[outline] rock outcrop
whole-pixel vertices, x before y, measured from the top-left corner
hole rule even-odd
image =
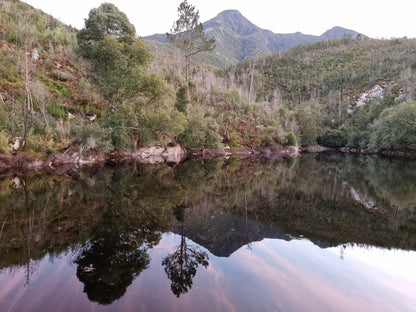
[[[186,156],[186,152],[181,146],[177,145],[176,146],[160,147],[162,146],[144,147],[140,148],[133,151],[131,155],[133,161],[143,164],[148,164],[153,165],[166,163],[169,164],[177,164],[181,162]]]

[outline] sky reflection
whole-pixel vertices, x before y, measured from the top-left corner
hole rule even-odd
[[[200,247],[209,254],[209,264],[207,268],[199,267],[193,281],[192,289],[178,298],[170,291],[170,283],[161,265],[162,261],[180,242],[181,236],[174,234],[164,234],[158,246],[149,250],[150,264],[133,282],[128,288],[124,296],[109,305],[101,305],[89,301],[83,290],[83,284],[76,278],[76,267],[73,263],[74,256],[69,253],[53,259],[48,256],[33,265],[33,271],[28,286],[26,279],[26,267],[0,270],[0,303],[4,311],[198,311],[409,311],[416,310],[416,274],[413,268],[416,258],[416,252],[375,248],[365,248],[347,245],[341,258],[341,247],[322,249],[307,240],[296,240],[288,241],[267,239],[244,246],[227,258],[217,257]],[[189,245],[196,246],[192,241],[186,240]]]

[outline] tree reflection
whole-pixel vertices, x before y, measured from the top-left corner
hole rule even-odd
[[[207,269],[209,259],[207,253],[199,250],[200,248],[188,246],[185,239],[183,226],[181,226],[181,242],[174,252],[163,259],[162,264],[165,268],[164,269],[168,277],[171,281],[171,290],[177,297],[188,292],[192,288],[193,279],[196,274],[198,266],[201,265]]]
[[[149,264],[149,257],[145,248],[141,248],[136,237],[132,236],[130,237],[114,235],[97,238],[90,243],[90,247],[82,252],[75,262],[78,266],[77,271],[77,276],[80,281],[84,283],[84,292],[87,293],[89,300],[97,302],[101,304],[109,304],[123,296],[127,288],[132,282]]]

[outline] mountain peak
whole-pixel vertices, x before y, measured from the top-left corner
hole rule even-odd
[[[355,38],[359,33],[353,30],[344,28],[339,26],[336,26],[330,29],[325,32],[320,36],[322,40],[330,40],[337,39],[341,38],[345,36],[350,36],[353,38]]]
[[[210,20],[204,23],[204,28],[206,29],[210,27],[224,27],[231,30],[236,34],[241,36],[245,36],[254,32],[261,30],[261,29],[252,23],[246,18],[237,10],[227,10],[220,12],[217,16]]]

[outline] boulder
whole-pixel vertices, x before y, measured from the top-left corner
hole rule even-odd
[[[181,148],[182,147],[178,145],[176,146],[170,146],[165,148],[161,155],[167,164],[177,164],[181,162],[186,156],[186,151]]]
[[[153,146],[151,147],[143,147],[136,150],[132,152],[132,158],[133,160],[143,164],[161,164],[165,162],[165,159],[161,156],[165,149],[166,148],[157,146]]]

